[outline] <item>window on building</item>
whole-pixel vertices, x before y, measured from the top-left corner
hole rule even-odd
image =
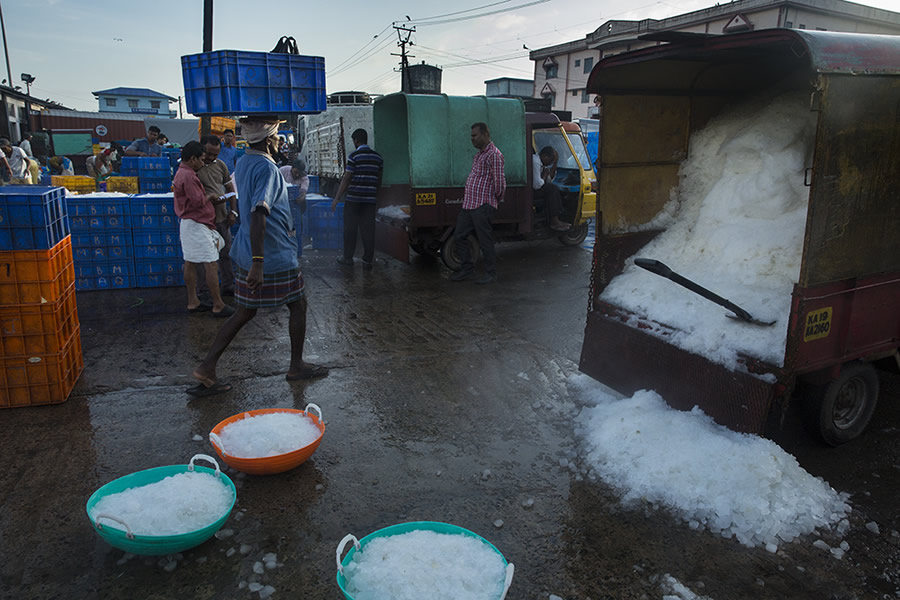
[[[788,28],[792,28],[793,26],[793,25],[792,21],[785,21],[785,27]]]
[[[574,66],[577,67],[581,66],[581,61],[582,60],[578,59],[576,60],[575,61]]]
[[[590,100],[590,96],[586,88],[581,91],[581,103],[584,104],[588,103]]]
[[[160,108],[160,101],[150,101],[151,107],[156,109]]]
[[[572,95],[573,97],[577,97],[578,95],[578,90],[572,90]]]
[[[128,102],[128,106],[132,108],[136,108],[138,107],[138,103],[139,101],[135,99],[128,99],[127,102]]]
[[[592,69],[593,65],[593,57],[589,57],[584,59],[584,63],[583,72],[586,73],[590,73]]]
[[[798,27],[800,28],[798,29],[804,30],[806,29],[806,25],[801,23]]]
[[[106,106],[111,107],[115,107],[116,105],[116,99],[114,98],[106,98],[105,101]]]
[[[551,107],[556,105],[556,94],[554,93],[544,93],[542,98],[549,99],[551,103]]]
[[[549,79],[558,77],[558,65],[554,64],[544,65],[547,80]]]

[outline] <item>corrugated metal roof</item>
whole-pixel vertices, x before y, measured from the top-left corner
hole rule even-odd
[[[177,100],[177,99],[161,93],[145,88],[116,87],[107,90],[95,91],[91,93],[96,96],[103,94],[106,95],[131,96],[140,97],[165,98],[173,102]]]

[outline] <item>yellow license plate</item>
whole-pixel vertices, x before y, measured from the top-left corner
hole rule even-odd
[[[425,205],[436,205],[436,193],[416,193],[415,197],[415,201],[416,205],[420,206]]]
[[[805,323],[804,336],[803,338],[804,342],[824,338],[829,336],[832,319],[832,306],[807,313]]]

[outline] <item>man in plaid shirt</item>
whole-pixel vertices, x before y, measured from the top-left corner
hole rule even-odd
[[[472,125],[471,132],[471,142],[479,152],[474,156],[472,169],[466,181],[464,198],[461,211],[458,216],[454,234],[456,251],[462,263],[461,270],[450,277],[454,281],[461,281],[470,277],[473,273],[473,260],[467,240],[468,236],[474,232],[483,255],[486,273],[475,283],[486,284],[496,281],[496,261],[491,221],[499,203],[503,198],[506,187],[503,155],[491,141],[489,129],[485,123],[480,122]]]

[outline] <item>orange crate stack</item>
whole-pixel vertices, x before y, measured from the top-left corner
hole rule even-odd
[[[113,176],[106,179],[106,192],[117,192],[131,194],[139,194],[139,177]]]
[[[67,236],[64,240],[49,250],[37,250],[0,252],[0,408],[60,403],[66,400],[83,368],[79,323],[75,296],[73,260],[71,238]]]

